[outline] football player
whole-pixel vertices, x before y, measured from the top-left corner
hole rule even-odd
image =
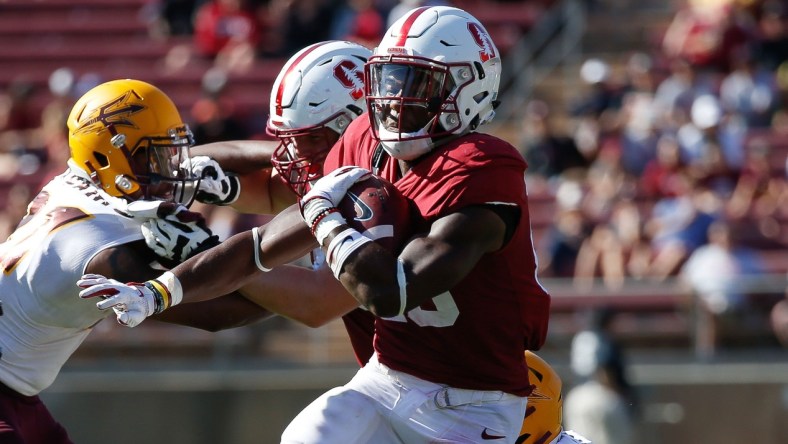
[[[526,411],[519,437],[514,444],[590,444],[590,441],[573,431],[564,431],[562,425],[563,400],[562,395],[562,382],[559,376],[551,366],[540,357],[531,351],[526,351],[525,355],[528,366],[530,381],[533,386],[533,390],[529,396]]]
[[[172,102],[164,93],[150,84],[133,80],[118,80],[102,84],[89,91],[75,103],[67,122],[71,154],[66,171],[50,181],[29,204],[27,213],[15,231],[0,247],[0,292],[3,306],[0,321],[0,443],[49,444],[70,443],[66,430],[54,420],[37,395],[52,383],[66,361],[99,321],[113,312],[98,310],[94,304],[79,300],[74,280],[87,273],[97,273],[123,280],[144,281],[160,275],[148,264],[164,261],[146,247],[141,230],[141,222],[129,214],[128,207],[141,198],[188,204],[195,186],[188,170],[191,135]],[[215,304],[184,304],[153,318],[213,331],[255,321],[267,314],[262,308],[237,294],[215,299]],[[185,257],[216,244],[216,240],[195,213],[180,211],[180,221],[189,231],[180,242]],[[225,315],[220,318],[209,315],[213,307],[220,307]],[[177,301],[160,301],[165,306]],[[191,310],[198,305],[204,309]]]
[[[326,443],[402,442],[406,443],[514,441],[521,427],[531,387],[523,351],[540,349],[546,337],[550,296],[536,279],[536,261],[531,236],[527,197],[523,175],[527,165],[514,147],[498,138],[475,131],[494,117],[501,69],[499,52],[481,23],[465,11],[450,7],[423,7],[412,10],[390,28],[365,67],[365,93],[368,117],[354,120],[326,157],[323,177],[315,182],[297,205],[288,208],[264,226],[234,236],[218,246],[173,269],[160,287],[91,280],[82,297],[107,296],[98,304],[104,308],[114,307],[139,321],[160,307],[155,302],[169,294],[176,299],[203,300],[244,285],[256,272],[286,263],[318,245],[326,252],[328,266],[354,298],[375,316],[374,356],[348,384],[329,391],[305,408],[284,431],[281,442]],[[350,186],[368,176],[370,169],[391,182],[413,202],[421,222],[416,224],[416,235],[397,256],[351,228],[336,208]]]

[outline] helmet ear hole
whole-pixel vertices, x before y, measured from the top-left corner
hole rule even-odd
[[[476,69],[480,80],[484,79],[486,76],[483,67],[481,63],[477,61],[474,61],[474,66]]]
[[[97,152],[94,151],[93,154],[101,168],[104,168],[110,165],[107,157],[104,154]]]

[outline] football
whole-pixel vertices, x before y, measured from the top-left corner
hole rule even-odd
[[[374,240],[391,252],[398,253],[410,235],[410,203],[392,183],[373,174],[368,178],[353,185],[339,204],[338,208],[347,221],[349,226],[357,230],[366,236]]]

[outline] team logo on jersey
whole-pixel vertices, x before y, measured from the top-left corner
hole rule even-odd
[[[136,129],[137,127],[129,117],[142,111],[147,108],[141,104],[128,103],[132,97],[139,97],[132,91],[128,91],[119,97],[99,107],[90,114],[87,119],[81,122],[75,131],[76,134],[94,131],[99,132],[110,125],[119,126],[128,126]]]
[[[483,63],[495,57],[496,57],[494,46],[492,40],[485,30],[477,24],[473,22],[468,22],[468,29],[477,45],[482,49],[479,52],[480,59]]]
[[[354,220],[362,222],[370,220],[374,214],[373,210],[362,200],[358,196],[351,192],[348,192],[347,195],[354,203],[355,214]]]
[[[346,88],[350,90],[350,95],[354,100],[358,100],[363,96],[364,92],[363,73],[356,64],[349,60],[344,60],[336,65],[333,70],[334,77]]]

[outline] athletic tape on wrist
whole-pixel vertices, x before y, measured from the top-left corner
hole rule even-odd
[[[401,259],[397,259],[397,280],[399,289],[400,303],[400,308],[397,316],[404,314],[406,308],[407,300],[407,280],[404,268],[404,264]]]
[[[343,216],[337,212],[331,212],[321,219],[316,226],[313,234],[321,247],[325,239],[330,233],[332,231],[336,228],[346,224],[347,222]]]
[[[262,271],[265,272],[271,271],[271,269],[266,267],[262,265],[260,258],[260,238],[257,227],[252,229],[253,239],[254,257],[256,266]]]
[[[363,245],[373,240],[364,236],[355,229],[349,228],[340,233],[332,239],[326,251],[326,259],[335,277],[338,279],[344,263],[353,252]]]
[[[157,278],[147,281],[143,284],[147,289],[151,291],[154,298],[154,314],[160,313],[168,308],[180,303],[183,295],[182,287],[177,277],[172,272],[168,271]]]

